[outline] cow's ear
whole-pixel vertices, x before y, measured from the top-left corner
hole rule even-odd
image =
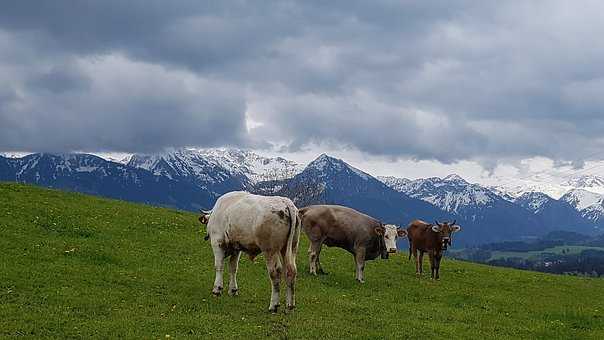
[[[461,230],[461,227],[460,226],[455,224],[455,225],[452,226],[451,229],[452,232],[457,232]]]
[[[398,228],[397,231],[397,236],[400,237],[405,237],[407,234],[407,230],[406,230],[403,228]]]
[[[383,226],[379,226],[374,228],[375,233],[380,236],[384,235],[385,231],[385,228]]]
[[[438,225],[432,225],[431,229],[433,229],[431,230],[437,233],[440,232],[440,226]]]

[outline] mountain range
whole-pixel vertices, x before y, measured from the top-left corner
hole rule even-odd
[[[228,191],[243,190],[265,194],[273,194],[291,197],[298,206],[313,204],[339,204],[346,205],[381,219],[386,223],[405,225],[415,218],[428,220],[455,220],[464,227],[457,239],[463,244],[476,244],[506,240],[532,239],[558,229],[591,234],[599,232],[604,224],[604,196],[581,188],[573,188],[558,199],[541,192],[528,191],[514,194],[468,182],[457,175],[412,180],[392,177],[375,177],[352,166],[342,160],[323,154],[305,167],[280,157],[264,157],[250,151],[233,149],[199,149],[183,148],[150,155],[136,154],[119,161],[112,161],[88,154],[32,154],[24,156],[0,157],[0,180],[24,182],[50,187],[157,205],[190,210],[210,208],[218,197]],[[576,185],[599,185],[598,178],[585,178]]]

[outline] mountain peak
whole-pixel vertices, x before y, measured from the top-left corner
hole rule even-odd
[[[341,160],[327,155],[327,154],[323,153],[320,155],[314,160],[308,164],[307,168],[313,168],[319,170],[324,170],[327,166],[341,165],[345,163]]]
[[[333,157],[323,153],[310,163],[308,165],[305,170],[313,170],[324,174],[325,176],[327,172],[333,172],[348,171],[352,172],[362,178],[366,180],[372,177],[372,176],[350,165],[344,161],[340,159]]]
[[[443,181],[455,182],[466,183],[468,182],[460,176],[456,174],[451,174],[443,178]]]

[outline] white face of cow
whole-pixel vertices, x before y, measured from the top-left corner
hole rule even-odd
[[[384,237],[385,243],[386,248],[389,253],[396,253],[397,249],[396,244],[396,239],[399,237],[405,237],[407,234],[406,230],[402,228],[398,228],[397,226],[393,225],[385,225],[385,229],[386,229]]]

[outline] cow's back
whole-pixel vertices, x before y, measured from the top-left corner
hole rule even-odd
[[[407,228],[408,237],[409,241],[414,243],[415,246],[419,249],[428,249],[432,247],[431,243],[432,239],[430,236],[431,230],[430,231],[431,224],[424,221],[419,220],[415,220],[411,222]]]
[[[231,243],[235,242],[244,249],[259,249],[263,251],[270,249],[280,249],[286,243],[290,228],[291,218],[290,214],[297,214],[297,209],[288,198],[276,196],[264,196],[256,195],[245,192],[232,192],[224,195],[217,201],[208,224],[208,231],[211,239],[217,242]]]
[[[317,240],[324,239],[327,246],[336,246],[351,250],[355,243],[371,237],[371,232],[375,226],[379,226],[380,222],[367,215],[361,213],[351,208],[335,205],[314,205],[300,209],[300,215],[302,219],[302,226],[304,231],[311,240]]]

